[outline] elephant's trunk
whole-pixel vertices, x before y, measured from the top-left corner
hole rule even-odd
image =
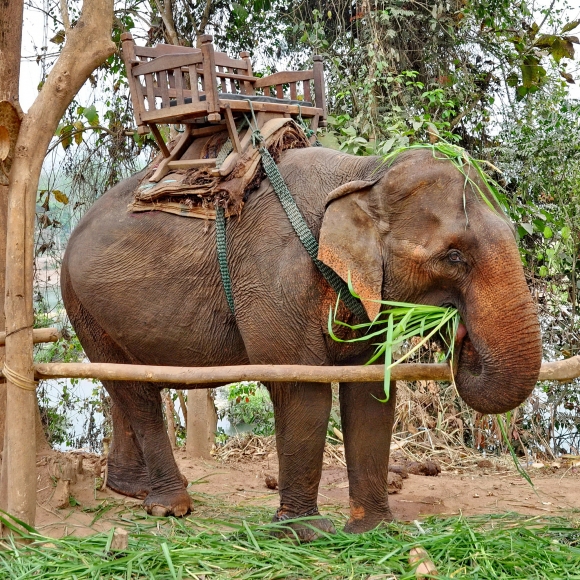
[[[467,332],[460,349],[456,380],[458,392],[468,405],[481,413],[501,413],[517,407],[530,395],[537,381],[542,359],[542,347],[538,317],[522,272],[517,251],[514,247],[509,256],[496,254],[491,258],[499,267],[486,269],[487,277],[477,277],[481,281],[469,289],[463,314],[463,318]]]

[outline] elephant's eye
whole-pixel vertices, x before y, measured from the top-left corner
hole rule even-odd
[[[452,250],[448,252],[447,257],[449,261],[454,263],[458,263],[463,261],[461,252],[457,250]]]

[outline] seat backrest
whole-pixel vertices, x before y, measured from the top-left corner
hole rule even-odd
[[[252,66],[249,53],[242,51],[240,59],[233,59],[223,52],[214,51],[211,35],[200,36],[201,48],[193,48],[161,44],[154,47],[143,47],[136,45],[130,32],[121,35],[123,49],[122,53],[127,73],[136,122],[143,132],[148,130],[141,118],[142,113],[163,109],[171,106],[187,104],[192,105],[191,109],[199,110],[200,114],[219,111],[218,101],[220,93],[254,94],[254,83],[256,79],[252,73]]]

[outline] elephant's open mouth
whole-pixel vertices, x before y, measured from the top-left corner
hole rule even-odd
[[[477,377],[481,375],[483,371],[482,359],[471,340],[464,323],[460,323],[456,337],[454,349],[454,360],[455,373],[460,366],[462,370],[466,371],[472,376]]]

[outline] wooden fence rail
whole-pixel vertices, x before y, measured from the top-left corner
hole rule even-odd
[[[218,367],[180,367],[102,363],[40,363],[34,365],[35,379],[68,378],[93,378],[103,380],[130,381],[199,385],[214,383],[223,384],[245,380],[285,382],[290,381],[323,382],[365,382],[382,381],[384,377],[384,365],[354,366],[263,365],[224,366]],[[451,379],[451,372],[448,364],[429,364],[405,363],[393,367],[391,371],[391,380],[438,380],[447,381]],[[539,380],[554,380],[565,382],[580,377],[580,355],[562,361],[542,363]]]
[[[33,329],[33,341],[35,344],[40,343],[46,343],[55,342],[59,340],[62,336],[60,332],[57,328],[40,328],[38,329]],[[5,332],[0,332],[0,346],[3,346],[5,344],[6,334]]]

